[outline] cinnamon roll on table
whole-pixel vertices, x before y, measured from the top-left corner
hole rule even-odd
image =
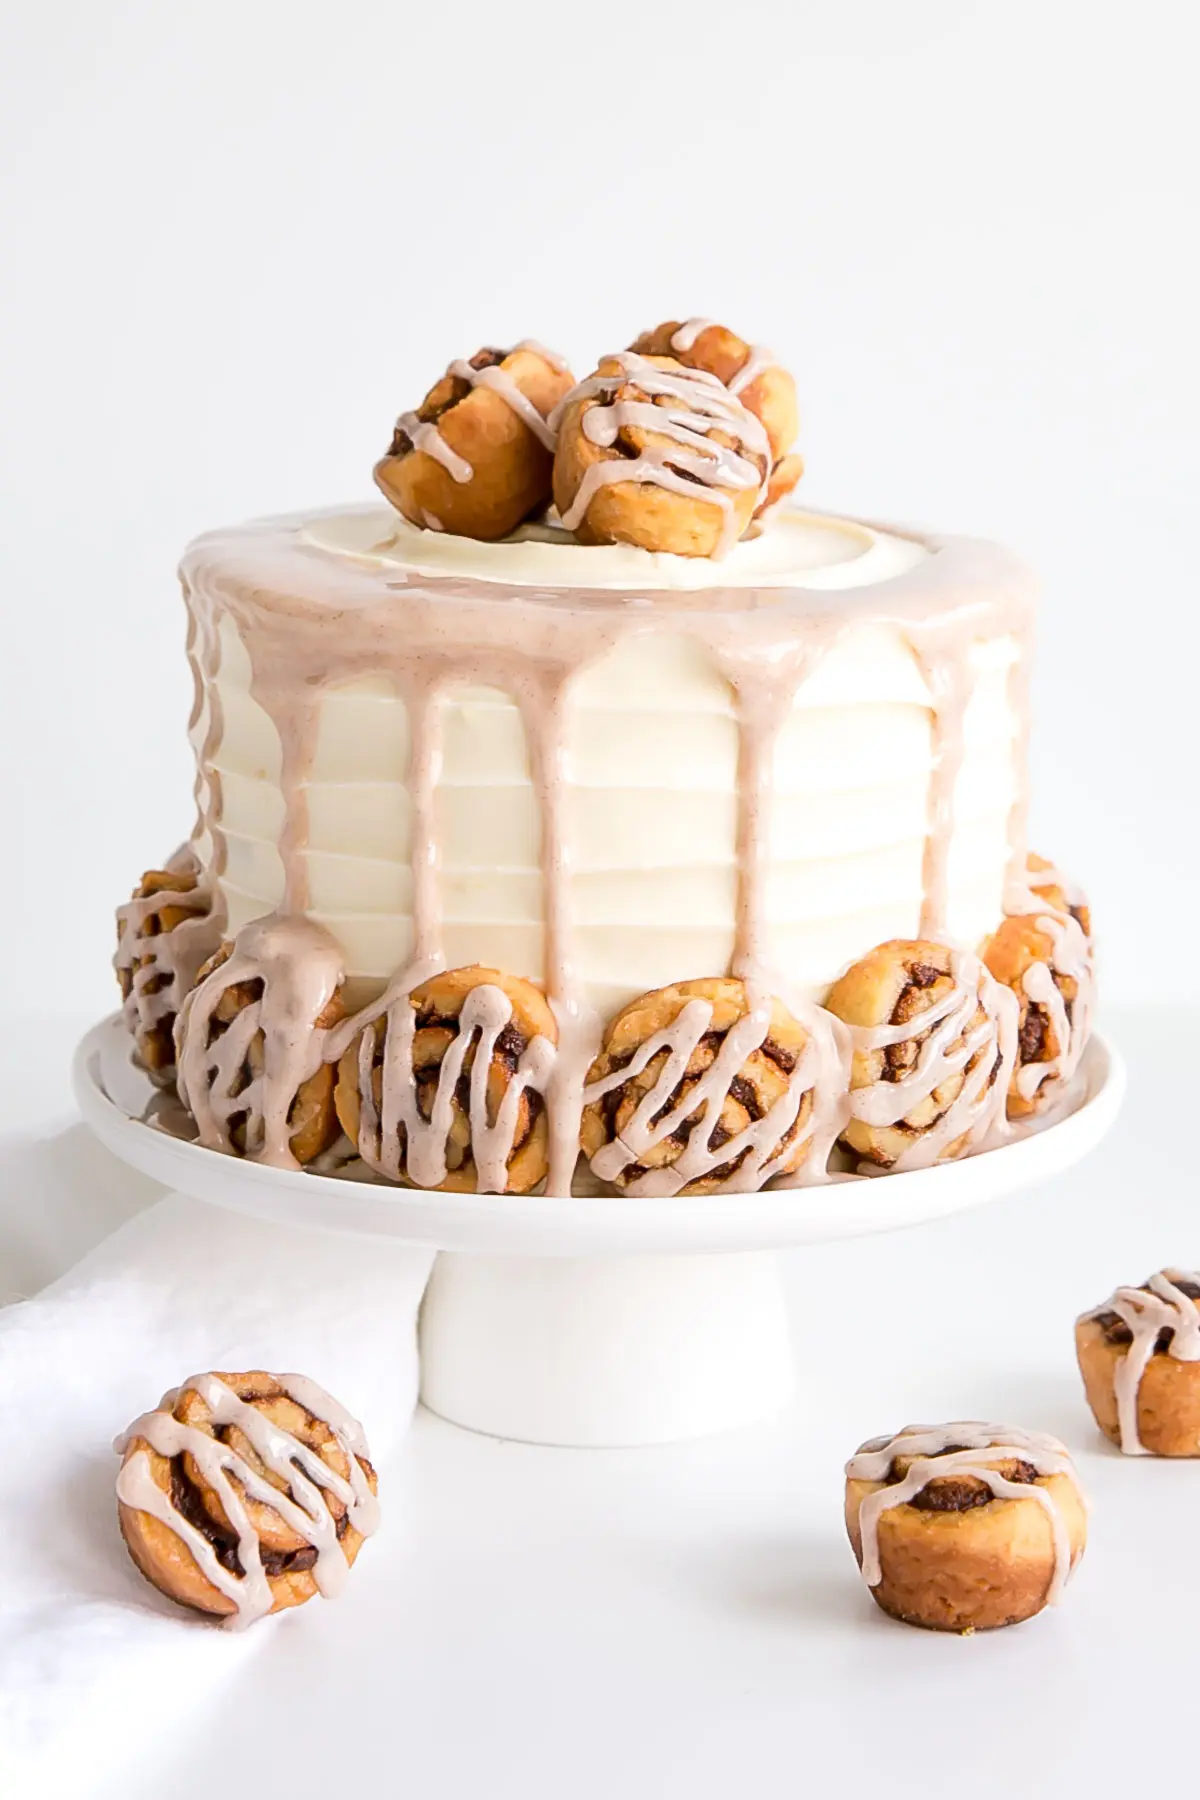
[[[1200,1272],[1165,1269],[1152,1276],[1140,1287],[1120,1287],[1102,1306],[1081,1316],[1075,1327],[1077,1357],[1090,1408],[1102,1432],[1125,1453],[1178,1457],[1200,1456]]]
[[[882,1610],[909,1624],[958,1633],[1019,1623],[1056,1600],[1084,1552],[1087,1532],[1087,1505],[1065,1446],[1046,1434],[972,1421],[936,1426],[909,1426],[896,1435],[869,1439],[846,1465],[845,1517],[851,1544],[872,1597]]]
[[[194,1375],[130,1425],[114,1446],[123,1459],[117,1481],[119,1525],[126,1545],[141,1574],[164,1595],[194,1610],[219,1616],[232,1628],[245,1627],[264,1615],[303,1604],[317,1594],[336,1597],[365,1539],[378,1527],[377,1481],[361,1426],[315,1383],[302,1376],[249,1372]]]

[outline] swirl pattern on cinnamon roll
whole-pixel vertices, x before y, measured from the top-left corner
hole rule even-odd
[[[594,1175],[634,1196],[756,1191],[774,1177],[794,1175],[804,1165],[810,1180],[822,1179],[831,1144],[844,1117],[842,1102],[848,1078],[848,1048],[833,1021],[814,1007],[803,1024],[778,999],[734,977],[685,981],[642,995],[610,1022],[585,1084],[581,1144]]]
[[[791,451],[800,425],[794,377],[765,345],[750,343],[716,321],[698,317],[682,321],[668,321],[640,335],[629,348],[642,355],[674,358],[687,367],[703,370],[719,379],[763,424],[769,438],[772,466],[767,490],[757,510],[759,514],[783,499],[795,486],[803,472],[803,460]]]
[[[1200,1272],[1164,1268],[1139,1287],[1119,1287],[1102,1306],[1078,1318],[1075,1328],[1077,1357],[1089,1404],[1099,1427],[1126,1455],[1200,1456]]]
[[[546,418],[571,387],[573,378],[563,359],[531,340],[524,340],[508,351],[485,347],[468,360],[454,360],[417,409],[399,416],[389,451],[375,467],[375,480],[389,501],[414,525],[487,541],[502,538],[549,503],[555,438]]]
[[[558,434],[553,476],[554,498],[564,526],[586,544],[629,543],[653,552],[720,557],[741,537],[765,493],[771,466],[770,442],[762,422],[715,376],[665,356],[648,357],[629,351],[603,358],[596,372],[572,389],[551,417]]]
[[[201,880],[197,861],[186,848],[171,859],[165,868],[146,871],[129,901],[116,908],[118,939],[114,965],[123,998],[123,1020],[133,1036],[140,1061],[155,1081],[165,1086],[175,1077],[174,1022],[200,968],[220,942],[220,926],[212,914],[212,892]]]
[[[548,1164],[548,1131],[544,1097],[554,1069],[558,1036],[556,1020],[543,994],[527,981],[487,968],[474,966],[442,972],[409,992],[384,997],[365,1022],[353,1019],[331,1045],[340,1055],[335,1100],[343,1128],[369,1167],[388,1178],[424,1188],[456,1192],[527,1193],[545,1177]]]
[[[984,948],[984,959],[992,975],[1015,993],[1019,1007],[1017,1053],[1007,1100],[1008,1116],[1020,1119],[1047,1110],[1060,1100],[1076,1072],[1090,1036],[1095,987],[1090,910],[1084,897],[1043,858],[1030,856],[1024,884],[1006,896],[1006,918]]]
[[[333,1098],[334,1074],[324,1055],[329,1029],[343,1018],[341,949],[326,930],[300,915],[270,915],[248,925],[201,969],[197,984],[186,998],[176,1023],[177,1082],[180,1099],[195,1121],[201,1144],[274,1166],[293,1168],[310,1162],[333,1144],[340,1134]]]
[[[302,1604],[318,1593],[331,1598],[339,1593],[364,1541],[378,1527],[377,1481],[361,1426],[315,1383],[303,1376],[249,1372],[194,1375],[130,1425],[113,1446],[123,1458],[117,1482],[119,1524],[129,1553],[145,1578],[165,1596],[200,1612],[217,1615],[231,1628],[242,1628],[267,1614]]]
[[[854,1047],[849,1118],[842,1135],[842,1143],[864,1160],[864,1171],[912,1169],[955,1158],[978,1146],[1001,1118],[1016,1047],[1016,1004],[1012,994],[996,982],[975,956],[929,940],[894,940],[877,947],[838,978],[824,1005],[849,1026]]]
[[[937,1426],[909,1426],[897,1434],[868,1440],[846,1466],[845,1514],[848,1533],[865,1582],[879,1607],[898,1619],[927,1628],[961,1632],[1001,1627],[1027,1619],[1057,1600],[1086,1547],[1087,1506],[1066,1446],[1046,1434],[972,1420]]]

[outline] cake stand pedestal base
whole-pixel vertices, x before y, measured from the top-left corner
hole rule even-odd
[[[437,1258],[421,1314],[421,1399],[428,1409],[457,1425],[505,1439],[561,1446],[634,1446],[700,1437],[759,1420],[786,1407],[794,1392],[794,1364],[776,1255],[761,1253],[535,1258],[444,1253]]]

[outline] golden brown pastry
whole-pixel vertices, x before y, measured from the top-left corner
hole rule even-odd
[[[794,488],[803,472],[803,460],[791,452],[800,426],[794,378],[764,346],[751,344],[715,321],[693,319],[686,321],[668,321],[640,335],[629,348],[643,355],[674,358],[688,367],[702,370],[718,378],[766,427],[773,466],[767,491],[757,511],[761,512],[780,501]]]
[[[278,1166],[292,1167],[312,1162],[341,1136],[334,1103],[335,1070],[323,1057],[327,1032],[343,1018],[341,952],[327,932],[304,917],[267,916],[243,929],[234,943],[226,942],[201,970],[195,987],[186,999],[176,1027],[178,1092],[205,1145]]]
[[[554,499],[565,528],[587,544],[628,543],[650,551],[692,556],[720,556],[743,534],[765,493],[771,466],[770,444],[763,424],[716,377],[667,357],[625,352],[603,358],[597,371],[572,390],[554,416],[558,437],[553,476]]]
[[[1126,1453],[1179,1457],[1200,1457],[1200,1273],[1169,1268],[1154,1275],[1140,1287],[1120,1287],[1101,1307],[1079,1317],[1075,1328],[1077,1356],[1089,1405],[1102,1432]]]
[[[389,1178],[443,1191],[528,1193],[546,1176],[548,1162],[548,1127],[543,1095],[553,1067],[558,1035],[556,1020],[542,992],[531,983],[494,969],[474,965],[444,972],[394,1000],[359,1032],[340,1059],[335,1102],[343,1129],[370,1167]]]
[[[1009,1118],[1024,1118],[1044,1111],[1057,1102],[1076,1070],[1090,1034],[1092,986],[1091,960],[1086,941],[1077,926],[1064,931],[1059,921],[1034,915],[1007,917],[986,945],[983,958],[991,974],[1016,995],[1019,1011],[1016,1054],[1006,1103]]]
[[[1037,900],[1044,903],[1053,914],[1075,918],[1089,946],[1092,946],[1092,923],[1090,909],[1085,896],[1061,872],[1053,863],[1038,854],[1029,852],[1026,866],[1026,883]],[[1024,912],[1031,909],[1023,905],[1020,910]]]
[[[829,1094],[801,1069],[811,1034],[776,997],[757,1010],[745,983],[730,976],[681,982],[640,996],[610,1021],[585,1085],[580,1144],[596,1176],[633,1195],[755,1191],[774,1176],[794,1174],[820,1141],[817,1114],[827,1112],[845,1083],[844,1063],[834,1063]]]
[[[146,871],[129,901],[117,909],[118,944],[114,964],[124,1002],[124,1016],[143,1066],[158,1083],[167,1084],[174,1078],[174,1023],[183,998],[195,981],[197,971],[221,939],[218,925],[211,916],[212,897],[193,859],[180,857],[164,868]]]
[[[1069,1454],[1061,1443],[1046,1434],[970,1421],[937,1426],[916,1426],[866,1442],[846,1466],[845,1518],[850,1541],[867,1586],[881,1609],[906,1623],[963,1633],[1019,1623],[1055,1601],[1085,1551],[1088,1510]]]
[[[399,418],[388,454],[375,466],[375,480],[388,499],[410,522],[426,528],[483,540],[502,539],[533,513],[542,511],[550,500],[554,439],[546,418],[571,387],[574,379],[562,359],[527,340],[507,351],[484,347],[467,361],[454,361],[417,409]]]
[[[117,1483],[119,1527],[131,1556],[142,1574],[164,1595],[197,1611],[222,1616],[231,1627],[247,1626],[266,1614],[302,1604],[319,1592],[331,1598],[339,1592],[364,1540],[378,1527],[377,1481],[361,1426],[316,1384],[300,1376],[250,1372],[195,1375],[132,1423],[116,1444],[123,1459]]]
[[[1015,1049],[1015,1003],[975,957],[930,940],[894,940],[878,946],[838,978],[824,1005],[850,1027],[854,1047],[849,1118],[842,1135],[842,1142],[872,1167],[904,1170],[954,1158],[977,1146],[1001,1116]]]

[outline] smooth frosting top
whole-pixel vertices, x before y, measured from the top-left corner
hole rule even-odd
[[[314,547],[383,568],[394,566],[420,574],[529,586],[663,590],[695,590],[712,587],[843,589],[877,584],[916,566],[930,554],[921,541],[851,520],[792,510],[776,513],[755,536],[744,539],[715,567],[709,558],[656,553],[626,544],[583,546],[554,523],[523,526],[509,538],[492,543],[416,528],[390,507],[373,507],[316,516],[305,528],[302,538]]]

